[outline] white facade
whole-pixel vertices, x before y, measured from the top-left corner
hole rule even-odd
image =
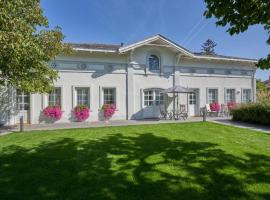
[[[90,116],[86,121],[96,121],[103,120],[101,108],[104,103],[104,98],[112,98],[107,96],[113,96],[113,100],[116,105],[117,111],[111,120],[141,119],[158,117],[161,106],[172,110],[174,101],[172,95],[163,99],[159,96],[161,91],[175,85],[196,89],[196,94],[192,96],[180,95],[179,103],[189,106],[190,115],[199,115],[199,109],[214,99],[220,103],[224,104],[232,100],[238,103],[249,101],[255,101],[256,88],[255,73],[255,60],[230,57],[216,56],[210,56],[193,53],[174,43],[163,36],[158,35],[134,44],[113,49],[109,48],[74,48],[75,54],[67,56],[63,55],[50,62],[49,65],[59,71],[59,78],[55,85],[60,91],[60,100],[61,107],[64,112],[62,118],[55,123],[64,122],[71,122],[75,121],[72,110],[79,103],[76,101],[82,101],[88,105],[91,111]],[[43,109],[48,106],[49,102],[59,98],[53,95],[50,100],[47,94],[30,94],[28,99],[27,95],[19,94],[13,89],[3,90],[0,101],[1,109],[0,120],[3,123],[12,125],[18,123],[19,116],[24,115],[25,122],[33,124],[44,123],[46,122],[42,113]],[[18,101],[22,105],[18,106]]]

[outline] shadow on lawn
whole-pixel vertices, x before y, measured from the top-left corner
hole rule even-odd
[[[269,164],[270,166],[270,158],[263,155],[248,154],[246,159],[235,157],[222,151],[215,144],[202,142],[188,142],[180,140],[171,141],[163,137],[157,137],[150,133],[141,134],[134,137],[125,136],[119,133],[97,140],[78,141],[68,138],[60,141],[42,144],[35,148],[29,149],[13,146],[7,147],[0,156],[0,199],[11,199],[67,199],[71,200],[88,199],[98,200],[103,199],[118,199],[123,200],[132,199],[145,199],[149,200],[166,199],[251,199],[270,199],[270,193],[246,191],[246,185],[257,183],[270,184]]]

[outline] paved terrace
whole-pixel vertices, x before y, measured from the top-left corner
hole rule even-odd
[[[114,126],[120,126],[137,125],[152,124],[175,123],[198,122],[199,122],[203,121],[202,117],[191,117],[193,118],[189,118],[186,120],[115,120],[107,122],[102,121],[92,122],[79,122],[63,123],[45,124],[41,124],[25,125],[24,128],[25,131],[46,130],[72,129],[83,128],[109,127]],[[240,122],[234,122],[229,118],[220,118],[210,117],[206,120],[213,122],[222,124],[227,125],[243,128],[270,133],[270,127],[248,124]],[[0,135],[3,135],[19,131],[19,127],[18,125],[10,127],[6,126],[0,127]]]

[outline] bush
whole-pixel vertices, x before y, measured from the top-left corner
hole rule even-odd
[[[253,104],[251,104],[243,105],[237,108],[231,110],[231,113],[234,121],[239,121],[251,123],[266,125],[270,125],[270,105],[255,103]]]
[[[89,113],[89,108],[85,105],[79,105],[74,108],[74,112],[75,116],[78,121],[84,121],[89,118],[90,112]]]

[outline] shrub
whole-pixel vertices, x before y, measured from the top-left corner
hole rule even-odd
[[[240,121],[258,124],[269,125],[270,125],[270,105],[266,105],[257,103],[255,103],[251,104],[243,105],[239,107],[232,110],[231,111],[232,116],[234,121]]]
[[[215,102],[211,104],[210,103],[210,107],[211,111],[218,112],[221,110],[221,105],[219,103]]]
[[[89,118],[90,112],[89,113],[89,108],[85,105],[79,105],[74,108],[74,112],[75,116],[78,121],[84,121]]]
[[[57,106],[48,106],[43,110],[43,114],[48,118],[55,121],[60,120],[62,116],[63,110],[62,112],[61,107]]]
[[[116,110],[116,106],[112,104],[113,105],[108,104],[104,104],[102,107],[104,118],[107,120],[111,118],[114,114]]]

